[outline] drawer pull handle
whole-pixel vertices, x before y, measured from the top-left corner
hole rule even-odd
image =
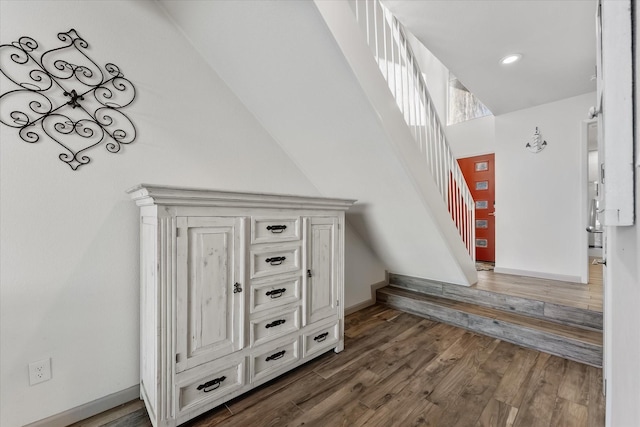
[[[280,288],[282,289],[277,289],[269,291],[266,292],[266,296],[268,296],[272,299],[274,299],[278,298],[282,296],[286,290],[285,288]]]
[[[288,227],[285,225],[270,225],[265,228],[275,234],[278,234],[283,232]]]
[[[202,390],[206,393],[214,390],[218,388],[219,388],[220,384],[227,378],[223,375],[222,377],[214,379],[198,386],[196,390]]]
[[[322,342],[326,340],[328,336],[328,334],[330,333],[326,332],[319,335],[314,338],[314,341],[318,342]]]
[[[286,352],[286,350],[282,350],[282,351],[275,353],[270,356],[269,356],[264,360],[267,361],[276,360],[282,358]]]
[[[269,328],[278,326],[285,323],[287,321],[284,319],[279,319],[265,325],[265,328]]]
[[[278,257],[268,258],[264,261],[266,262],[273,266],[281,265],[286,259],[286,257],[282,256],[283,257]]]
[[[240,284],[236,282],[235,284],[234,282],[234,288],[233,293],[238,293],[242,292],[242,289]]]

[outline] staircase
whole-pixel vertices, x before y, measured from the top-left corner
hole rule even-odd
[[[454,225],[466,253],[456,252],[459,264],[468,266],[475,259],[474,202],[460,170],[447,142],[444,130],[402,26],[379,0],[351,0],[347,2],[330,2],[316,0],[315,3],[351,66],[360,84],[376,109],[387,132],[398,148],[398,155],[416,178],[426,200],[432,200],[434,193],[438,192],[449,217],[436,217],[442,233]],[[390,274],[390,286],[377,290],[377,300],[391,307],[531,348],[598,367],[602,366],[602,314],[595,312],[527,298],[503,295],[470,287],[396,274]],[[376,69],[366,66],[363,50],[357,43],[363,37],[375,61]],[[343,10],[347,3],[356,19],[360,34],[352,30]],[[388,110],[390,93],[401,114],[401,123],[393,120],[394,114]],[[383,75],[387,88],[382,87],[374,74]],[[410,138],[401,138],[403,129],[410,129]],[[431,212],[439,212],[439,204],[431,202]],[[409,139],[414,143],[412,147],[404,146],[402,142]],[[467,277],[473,284],[474,274],[466,272]]]
[[[315,5],[326,23],[378,117],[393,146],[397,157],[413,180],[413,186],[421,196],[424,204],[428,206],[432,219],[438,226],[437,232],[443,239],[446,245],[441,250],[451,253],[465,279],[461,281],[449,275],[456,284],[468,286],[478,281],[475,269],[475,204],[461,171],[448,143],[443,126],[429,93],[421,71],[402,26],[379,0],[362,0],[334,1],[314,0]],[[429,258],[423,253],[424,260]]]
[[[390,274],[389,279],[390,286],[377,290],[377,301],[395,309],[408,312],[430,319],[453,325],[519,345],[598,367],[602,367],[602,313],[579,308],[522,297],[511,296],[469,287],[464,287],[394,274]]]
[[[428,90],[424,77],[401,24],[379,0],[351,0],[349,3],[369,47],[405,121],[412,133],[415,143],[424,159],[450,214],[471,258],[475,259],[474,215],[475,211],[474,202],[463,175],[447,141],[444,129]]]

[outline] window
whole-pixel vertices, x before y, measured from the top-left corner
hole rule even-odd
[[[449,73],[448,104],[447,125],[451,125],[473,119],[491,115],[491,111],[470,92],[453,74]]]

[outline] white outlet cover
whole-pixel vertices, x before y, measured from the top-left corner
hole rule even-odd
[[[32,385],[47,381],[51,379],[51,359],[47,358],[39,361],[33,362],[28,364],[29,372],[29,384]]]

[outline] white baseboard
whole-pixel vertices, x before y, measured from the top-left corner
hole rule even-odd
[[[64,427],[77,422],[88,418],[136,399],[140,398],[139,385],[136,385],[129,388],[109,395],[77,407],[68,410],[61,413],[33,423],[29,424],[23,427]]]
[[[494,272],[497,273],[513,275],[546,279],[575,283],[582,283],[582,278],[579,276],[564,275],[558,274],[539,272],[495,267]]]
[[[375,301],[369,300],[367,300],[349,307],[345,309],[345,316],[349,315],[363,309],[375,304]]]
[[[371,298],[362,302],[356,304],[349,307],[345,308],[345,315],[348,315],[365,308],[375,304],[376,302],[376,291],[379,289],[388,285],[388,274],[385,275],[385,280],[371,285]]]

